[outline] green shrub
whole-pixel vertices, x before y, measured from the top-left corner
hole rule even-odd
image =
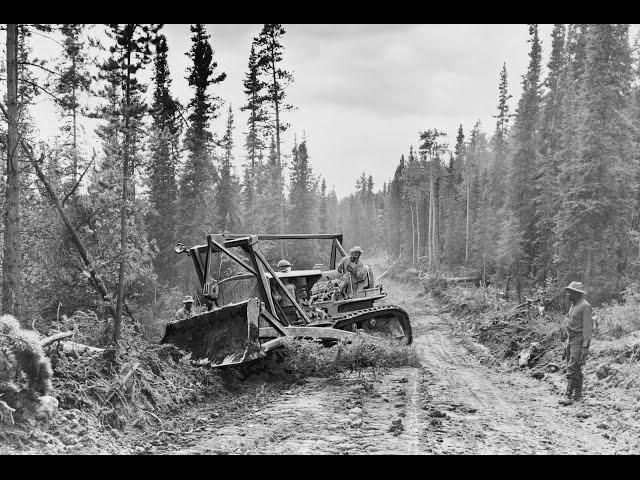
[[[614,300],[595,309],[595,312],[598,316],[599,329],[605,334],[617,339],[626,334],[640,329],[640,284],[632,283],[624,291],[622,295],[624,301],[620,302]]]

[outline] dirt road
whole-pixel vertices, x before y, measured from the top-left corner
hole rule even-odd
[[[157,435],[165,440],[148,443],[142,439],[135,448],[139,453],[324,454],[412,454],[435,453],[460,454],[530,454],[615,453],[620,451],[616,438],[604,429],[597,405],[587,403],[582,406],[558,407],[558,381],[539,381],[522,373],[485,366],[481,361],[486,352],[483,346],[473,343],[448,314],[438,314],[438,306],[421,297],[419,287],[385,280],[389,301],[404,307],[411,315],[415,347],[419,350],[423,366],[419,368],[398,368],[372,379],[371,373],[363,377],[347,376],[337,379],[310,378],[301,385],[288,385],[282,388],[271,387],[267,395],[264,386],[237,403],[232,409],[219,414],[205,404],[189,412],[189,423],[182,417],[179,424],[191,426],[176,433],[171,425]]]

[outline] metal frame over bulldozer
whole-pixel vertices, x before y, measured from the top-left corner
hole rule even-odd
[[[185,253],[192,259],[202,290],[202,298],[211,304],[211,310],[168,325],[162,343],[171,343],[192,352],[192,358],[202,360],[214,366],[233,365],[259,358],[284,343],[286,337],[319,339],[324,342],[351,341],[360,333],[374,333],[404,344],[412,343],[411,328],[407,312],[398,307],[388,305],[374,306],[374,302],[386,296],[371,277],[366,287],[352,290],[348,298],[340,295],[335,280],[337,262],[347,254],[342,246],[342,234],[297,234],[265,235],[209,234],[206,244],[188,248],[180,244],[176,245],[176,253]],[[258,249],[259,242],[273,240],[332,240],[328,270],[295,270],[277,273]],[[211,273],[212,256],[217,254],[229,260],[242,272],[223,279],[214,279]]]

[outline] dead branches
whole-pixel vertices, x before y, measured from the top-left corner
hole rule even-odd
[[[121,375],[116,381],[112,387],[111,391],[103,403],[107,404],[115,395],[124,392],[128,387],[132,380],[133,375],[140,365],[138,362],[136,362],[124,368]]]

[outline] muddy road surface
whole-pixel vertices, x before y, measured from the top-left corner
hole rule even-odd
[[[253,394],[244,393],[231,408],[220,409],[204,404],[190,410],[152,435],[148,432],[131,440],[132,453],[173,454],[544,454],[616,453],[620,451],[615,437],[603,430],[601,417],[589,401],[579,405],[560,407],[557,402],[560,397],[560,381],[539,381],[522,372],[486,366],[481,359],[488,354],[483,345],[475,344],[450,315],[439,313],[440,307],[423,296],[418,284],[403,284],[385,278],[384,284],[388,302],[401,306],[410,312],[415,344],[423,366],[419,368],[396,368],[374,376],[371,372],[334,378],[308,378],[300,384],[290,383],[283,386],[257,386]],[[377,271],[381,272],[383,265],[377,264]]]

